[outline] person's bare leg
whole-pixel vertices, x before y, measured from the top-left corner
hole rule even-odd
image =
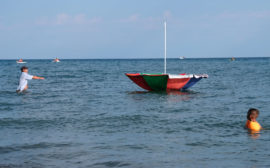
[[[26,85],[23,91],[26,91],[28,89],[28,85]]]

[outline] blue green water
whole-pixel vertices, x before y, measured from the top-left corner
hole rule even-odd
[[[258,108],[261,112],[258,120],[264,128],[270,128],[270,58],[240,58],[231,63],[228,59],[187,59],[183,60],[173,59],[168,60],[168,73],[207,73],[210,78],[202,80],[186,92],[145,92],[128,79],[123,73],[147,72],[163,72],[163,59],[135,60],[63,60],[59,63],[53,63],[49,60],[27,60],[30,74],[44,76],[46,80],[33,80],[29,82],[29,89],[26,93],[18,95],[15,91],[19,80],[21,65],[17,65],[14,60],[0,60],[0,167],[14,167],[18,168],[41,167],[89,167],[93,168],[114,167],[154,168],[203,167],[270,167],[270,131],[266,130],[257,135],[250,134],[244,127],[247,110],[251,107]]]

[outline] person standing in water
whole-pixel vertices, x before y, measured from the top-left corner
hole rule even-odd
[[[18,88],[17,88],[16,92],[19,92],[17,93],[24,91],[26,91],[28,88],[28,81],[26,80],[37,79],[42,79],[43,81],[44,77],[33,76],[28,74],[28,67],[24,66],[21,69],[21,73],[22,71],[21,75]]]
[[[252,131],[257,131],[255,132],[262,130],[263,128],[261,126],[256,120],[259,115],[259,110],[254,108],[250,108],[247,113],[247,115],[246,128],[247,128]]]

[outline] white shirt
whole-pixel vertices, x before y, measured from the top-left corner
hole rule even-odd
[[[29,73],[22,72],[20,79],[18,88],[16,89],[20,91],[20,92],[24,90],[27,85],[28,81],[26,80],[30,80],[34,77],[33,76],[28,74]]]

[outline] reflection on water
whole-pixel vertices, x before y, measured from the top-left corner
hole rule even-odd
[[[248,130],[248,135],[253,139],[258,139],[259,138],[261,133],[259,132],[261,131],[256,131]]]
[[[150,91],[134,91],[130,92],[126,92],[129,94],[142,94],[153,93]]]
[[[197,97],[201,93],[191,90],[180,91],[176,90],[169,90],[165,91],[138,91],[126,92],[130,95],[134,95],[133,97],[135,100],[148,98],[155,97],[158,95],[158,97],[162,97],[166,99],[167,102],[175,102],[188,101],[192,99]],[[148,95],[146,96],[139,96],[141,95]]]
[[[181,91],[171,90],[169,91],[167,91],[167,95],[169,95],[167,99],[168,102],[175,102],[188,101],[196,96],[193,95],[198,94],[189,90],[185,91]]]

